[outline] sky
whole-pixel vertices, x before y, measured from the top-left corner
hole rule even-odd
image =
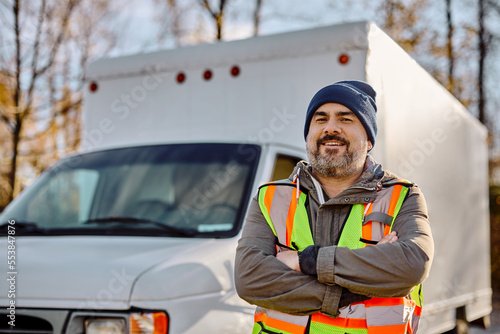
[[[261,14],[262,18],[260,34],[264,35],[310,28],[349,21],[374,20],[374,8],[370,8],[370,1],[352,1],[312,0],[308,1],[278,0],[268,1],[264,0]],[[151,18],[162,17],[158,10],[160,6],[153,0],[130,0],[128,7],[120,9],[118,21],[125,22],[119,48],[114,50],[112,55],[116,55],[152,51],[162,48],[172,48],[176,45],[169,40],[163,45],[156,43],[155,36],[158,30],[158,22]],[[224,40],[230,40],[246,38],[252,36],[253,27],[250,15],[253,10],[253,1],[243,0],[230,0],[227,5],[228,19],[231,23],[227,25],[224,34]],[[323,15],[324,11],[328,11],[328,15]],[[182,3],[193,2],[188,0]],[[198,23],[192,22],[193,26]],[[334,5],[335,1],[340,3]],[[200,19],[197,16],[194,20]]]
[[[289,0],[262,0],[260,35],[265,35],[353,21],[369,20],[381,25],[381,14],[377,8],[379,1],[357,0],[311,0],[307,1]],[[129,0],[127,6],[117,8],[117,25],[120,32],[118,47],[111,52],[110,56],[147,52],[177,47],[174,40],[168,38],[158,41],[158,34],[160,21],[165,19],[165,12],[161,10],[164,0]],[[241,39],[251,37],[253,32],[252,15],[256,1],[240,0],[227,0],[224,40]],[[455,32],[457,36],[465,33],[464,25],[476,25],[476,0],[452,0],[453,17],[456,28]],[[421,25],[438,27],[444,37],[445,21],[445,1],[427,1],[430,9],[423,18]],[[496,78],[500,72],[500,61],[494,61],[499,56],[493,55],[490,59],[488,71],[490,87],[495,87]],[[200,25],[199,21],[205,19],[205,30],[212,29],[209,36],[214,36],[214,30],[207,18],[198,16],[187,17],[190,28]],[[500,105],[500,94],[494,89],[490,89],[490,110],[496,110]],[[177,2],[186,10],[199,9],[198,0],[183,0]],[[476,75],[478,65],[474,62],[467,66],[457,66],[457,71],[469,71]],[[434,65],[436,60],[422,56],[417,60],[426,68],[426,61]],[[457,53],[464,51],[457,46]],[[448,65],[444,61],[440,66],[444,67]],[[212,5],[219,1],[211,0]],[[496,123],[500,123],[500,119],[495,119]],[[497,118],[494,114],[491,118]]]

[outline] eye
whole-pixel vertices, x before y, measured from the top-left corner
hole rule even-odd
[[[341,121],[344,122],[352,122],[352,119],[344,117],[345,118],[341,118]]]

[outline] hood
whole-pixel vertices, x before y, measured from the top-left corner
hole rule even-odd
[[[130,307],[130,299],[136,284],[141,281],[141,275],[157,268],[175,266],[178,275],[182,270],[186,276],[192,269],[210,278],[211,286],[204,287],[213,289],[229,289],[227,279],[220,282],[215,275],[206,275],[211,272],[206,262],[202,265],[205,271],[200,272],[199,265],[190,266],[185,260],[185,254],[196,254],[200,248],[209,253],[217,253],[217,244],[214,239],[198,239],[151,237],[68,236],[50,237],[37,237],[27,236],[16,238],[16,307],[43,307],[89,309],[126,309]],[[171,287],[162,291],[161,295],[156,291],[156,298],[170,299],[181,296],[183,291]],[[1,296],[0,305],[7,305],[9,301],[6,296]],[[0,287],[3,291],[8,291],[7,281],[3,280]],[[0,247],[7,249],[6,241],[1,241]],[[6,264],[2,264],[3,272],[8,272]],[[143,295],[139,293],[139,299],[144,299]]]

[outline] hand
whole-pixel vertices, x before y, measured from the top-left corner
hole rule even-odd
[[[398,240],[397,233],[394,231],[391,232],[391,233],[381,239],[377,244],[392,243],[397,241]]]
[[[300,268],[299,264],[298,253],[297,251],[282,251],[277,253],[276,258],[285,264],[291,269],[300,272]]]

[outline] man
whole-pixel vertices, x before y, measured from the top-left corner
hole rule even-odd
[[[373,148],[377,134],[375,92],[367,83],[359,81],[341,81],[323,88],[312,98],[307,111],[304,132],[309,163],[299,162],[288,180],[264,185],[252,202],[236,255],[235,277],[238,294],[248,302],[257,305],[254,333],[416,333],[422,304],[420,283],[428,276],[434,250],[424,197],[417,186],[385,170],[367,153]]]

